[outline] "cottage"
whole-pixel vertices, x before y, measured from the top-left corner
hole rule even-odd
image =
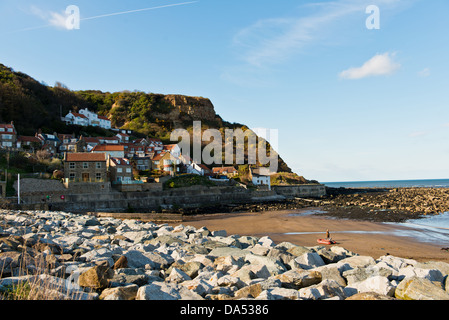
[[[70,111],[62,120],[66,122],[67,125],[74,124],[72,125],[87,126],[89,125],[89,119],[83,114]]]
[[[113,184],[123,184],[130,183],[133,179],[132,165],[129,159],[124,158],[120,158],[110,157],[108,163],[109,172],[110,176],[110,179]]]
[[[66,122],[66,124],[71,124],[83,126],[89,126],[100,127],[106,129],[111,129],[111,122],[108,118],[103,116],[99,116],[95,113],[90,111],[86,108],[79,111],[78,113],[71,111],[64,117],[60,119]]]
[[[40,139],[39,139],[35,136],[19,136],[17,140],[17,146],[22,149],[25,150],[32,152],[36,152],[34,151],[42,147],[42,143]]]
[[[12,121],[10,124],[0,124],[0,147],[5,148],[11,148],[16,147],[17,139],[17,133],[14,125]]]
[[[174,157],[170,152],[168,152],[163,151],[158,154],[154,156],[152,160],[154,169],[160,170],[165,172],[169,172],[172,174],[180,171],[180,166],[181,162],[178,158]]]
[[[134,167],[139,171],[148,171],[152,169],[152,162],[150,157],[134,157],[130,159],[133,166]]]
[[[119,143],[128,143],[129,141],[129,137],[131,137],[127,134],[121,132],[117,134],[116,133],[116,137],[118,137],[119,141]]]
[[[172,144],[168,145],[165,145],[163,148],[164,151],[169,152],[174,156],[172,157],[179,158],[181,154],[181,150],[178,144]]]
[[[226,176],[230,178],[235,176],[239,173],[238,172],[234,167],[230,166],[228,167],[216,167],[212,169],[212,173],[215,175],[222,176]]]
[[[107,179],[107,167],[106,163],[107,159],[107,155],[104,153],[65,153],[64,158],[64,175],[65,179],[71,182],[105,182]]]

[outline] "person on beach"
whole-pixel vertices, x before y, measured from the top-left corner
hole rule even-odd
[[[326,239],[330,239],[328,240],[332,239],[330,237],[330,233],[328,228],[326,231]]]

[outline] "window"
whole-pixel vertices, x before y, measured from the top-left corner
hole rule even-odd
[[[6,140],[11,140],[12,139],[12,135],[5,134],[4,136],[3,134],[3,139]]]
[[[69,165],[69,169],[75,169],[75,163],[74,162],[70,162]]]
[[[117,172],[120,173],[122,172],[122,168],[117,168]]]
[[[131,173],[132,171],[132,169],[130,168],[126,168],[126,172],[128,173]]]
[[[100,181],[102,178],[102,174],[100,173],[96,173],[96,181]]]
[[[96,162],[96,169],[101,169],[102,165],[101,167],[101,162]]]
[[[0,128],[0,132],[5,132],[5,128],[1,127],[3,128]]]
[[[75,180],[76,174],[74,173],[70,173],[69,176],[70,181],[71,180]]]
[[[84,169],[88,169],[89,167],[89,163],[87,162],[83,162],[83,167]]]

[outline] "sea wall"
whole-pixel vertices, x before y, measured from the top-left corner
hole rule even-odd
[[[120,192],[112,188],[107,192],[86,187],[78,186],[74,189],[67,189],[56,186],[54,181],[47,190],[44,184],[39,185],[39,181],[28,181],[29,186],[22,182],[25,191],[21,193],[21,204],[20,208],[32,210],[46,209],[50,203],[54,210],[76,211],[97,211],[120,212],[131,209],[135,211],[147,212],[156,211],[166,208],[191,208],[217,205],[222,204],[240,204],[257,202],[278,201],[290,197],[322,197],[325,193],[324,186],[312,185],[276,187],[271,190],[251,190],[230,186],[219,186],[213,187],[199,186],[162,190],[162,184],[156,184],[150,191]],[[51,200],[46,200],[48,195]]]

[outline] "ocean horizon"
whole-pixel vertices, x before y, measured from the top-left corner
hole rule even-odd
[[[323,182],[321,183],[329,187],[338,188],[342,187],[347,188],[390,188],[413,187],[438,188],[449,188],[449,179],[425,179],[421,180],[396,180],[374,181],[358,181],[336,182]]]

